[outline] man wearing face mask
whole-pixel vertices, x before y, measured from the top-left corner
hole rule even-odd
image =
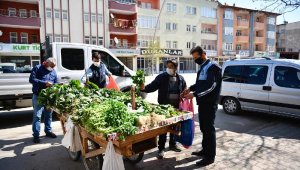
[[[41,117],[44,112],[44,118],[45,128],[44,130],[46,134],[46,137],[55,138],[56,138],[56,136],[52,131],[51,125],[52,119],[52,110],[47,110],[45,107],[38,104],[38,96],[41,91],[42,90],[48,87],[50,87],[54,84],[58,83],[57,75],[55,70],[54,69],[55,65],[56,67],[56,62],[55,58],[48,58],[47,60],[40,65],[35,66],[32,70],[30,75],[29,82],[33,85],[32,89],[33,93],[32,101],[34,110],[33,119],[32,129],[33,131],[33,139],[34,143],[39,143],[40,141],[39,134],[40,136],[40,129]]]
[[[180,99],[180,95],[186,87],[186,83],[183,77],[177,73],[177,70],[178,64],[176,59],[172,59],[167,61],[167,67],[166,72],[163,73],[157,76],[154,81],[153,81],[143,89],[142,88],[142,92],[150,93],[155,91],[158,90],[158,103],[161,104],[169,104],[175,107],[175,108],[179,108]],[[167,134],[164,134],[159,136],[158,147],[159,151],[158,152],[158,158],[161,159],[164,157],[165,144],[166,142]],[[175,152],[179,152],[181,151],[176,144],[173,134],[170,134],[169,147],[169,149],[175,151]]]
[[[215,115],[218,108],[218,99],[220,94],[221,84],[221,69],[218,64],[215,63],[206,57],[206,54],[199,45],[198,47],[193,48],[190,52],[193,57],[195,62],[200,65],[200,69],[197,74],[196,83],[186,90],[185,90],[183,94],[186,98],[190,98],[196,97],[198,108],[199,119],[200,129],[203,134],[202,146],[202,150],[198,152],[194,152],[191,154],[204,158],[196,163],[199,166],[205,166],[213,163],[215,158],[216,152],[216,134],[214,125]]]
[[[98,52],[94,52],[92,56],[92,59],[93,63],[89,68],[82,78],[82,82],[86,82],[86,75],[88,76],[88,80],[93,83],[97,85],[100,88],[104,88],[108,85],[109,81],[108,77],[112,75],[108,70],[104,63],[101,62],[101,57],[99,53]]]

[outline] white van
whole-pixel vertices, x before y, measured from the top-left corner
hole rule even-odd
[[[290,60],[263,58],[258,59],[245,59],[228,61],[224,63],[222,71],[223,75],[222,88],[220,98],[220,102],[223,106],[224,111],[229,114],[237,114],[242,110],[246,110],[270,113],[300,118],[300,60]]]
[[[121,91],[129,91],[132,84],[131,76],[136,73],[128,68],[116,57],[107,49],[101,46],[91,45],[87,44],[67,43],[52,43],[51,47],[45,50],[46,51],[45,55],[52,56],[57,59],[57,65],[55,69],[59,78],[59,81],[64,83],[68,82],[73,79],[80,80],[85,73],[85,69],[88,69],[92,63],[92,52],[99,52],[101,55],[102,62],[105,63],[108,69],[113,75]],[[17,106],[27,107],[31,106],[32,86],[29,82],[29,77],[30,73],[2,73],[0,76],[0,107],[3,107],[5,109],[11,109]]]

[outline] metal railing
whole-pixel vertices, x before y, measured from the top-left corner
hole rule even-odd
[[[27,18],[39,18],[39,13],[34,13],[37,15],[35,16],[31,16],[31,13],[29,12],[25,12],[25,13],[17,11],[17,9],[14,15],[10,15],[9,10],[5,9],[0,9],[0,16],[12,17]],[[21,15],[26,14],[23,16]]]

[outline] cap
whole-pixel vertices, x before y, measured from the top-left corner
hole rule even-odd
[[[178,67],[178,64],[177,59],[169,59],[168,61],[167,59],[167,64],[170,63],[171,63],[176,67]]]

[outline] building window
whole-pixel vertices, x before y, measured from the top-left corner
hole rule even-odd
[[[225,10],[224,17],[226,19],[233,20],[233,12],[230,10]]]
[[[194,26],[193,25],[192,32],[196,32],[196,26]]]
[[[167,49],[171,48],[171,41],[166,41],[166,48],[169,48]]]
[[[92,22],[96,22],[96,14],[91,14],[91,20]]]
[[[63,36],[63,42],[69,42],[69,36]]]
[[[293,49],[291,48],[290,47],[288,51],[290,52],[293,52]]]
[[[275,20],[276,22],[275,18],[271,17],[269,17],[268,20],[268,24],[273,25],[275,25]]]
[[[187,6],[186,9],[186,14],[191,15],[196,15],[197,11],[196,13],[197,9],[198,8],[194,7]]]
[[[236,35],[237,36],[242,36],[242,31],[241,30],[237,30]]]
[[[268,38],[275,39],[275,32],[273,31],[267,31]]]
[[[177,7],[177,5],[173,3],[167,3],[167,12],[171,12],[176,13]]]
[[[151,8],[151,3],[141,2],[141,5],[138,7],[146,9],[151,9],[152,7]]]
[[[16,9],[14,8],[8,8],[8,12],[9,16],[12,16],[10,17],[15,16],[16,16]]]
[[[166,23],[166,30],[170,31],[173,30],[171,31],[176,31],[177,29],[177,24],[175,23]]]
[[[46,17],[48,18],[52,18],[52,10],[49,8],[47,8],[46,11]]]
[[[21,44],[28,44],[28,33],[23,33],[22,31],[21,36]]]
[[[103,45],[103,37],[98,37],[98,45]]]
[[[85,36],[84,40],[85,44],[90,44],[90,37],[89,36]]]
[[[192,44],[192,48],[196,47],[196,43],[194,41]]]
[[[236,50],[241,50],[241,44],[237,44],[236,46]]]
[[[233,51],[233,44],[231,43],[224,43],[223,48],[223,50],[229,51]]]
[[[203,17],[216,18],[217,16],[217,9],[208,7],[201,7],[201,16]]]
[[[54,15],[55,19],[60,19],[60,10],[56,9],[54,11]]]
[[[98,23],[102,23],[103,22],[103,18],[102,14],[98,14]]]
[[[191,47],[191,42],[187,42],[187,48],[190,49]]]
[[[59,35],[55,35],[55,42],[61,42],[61,36]]]
[[[97,45],[97,38],[96,37],[92,37],[92,41],[91,39],[93,45]]]
[[[178,42],[177,41],[173,41],[173,48],[176,49],[178,48]]]
[[[35,18],[33,17],[37,17],[37,11],[35,10],[30,10],[30,17]]]
[[[18,39],[17,32],[10,32],[10,43],[17,43],[18,41]]]
[[[123,39],[122,43],[124,44],[122,44],[124,48],[128,48],[128,40],[127,39]]]
[[[275,51],[275,47],[271,45],[268,45],[267,47],[267,51],[270,52],[274,52]]]
[[[84,13],[84,22],[89,22],[89,14],[88,13]]]
[[[186,30],[187,32],[191,32],[191,25],[187,25]]]
[[[67,10],[63,10],[62,12],[62,16],[64,20],[68,20],[68,11]]]
[[[159,23],[157,23],[157,21],[157,17],[151,16],[139,16],[138,19],[138,24],[139,28],[142,28],[155,29],[156,25],[157,24],[157,28],[159,28]]]
[[[31,43],[38,43],[38,36],[35,34],[31,34]]]
[[[225,35],[233,35],[233,27],[225,27]]]
[[[27,17],[27,13],[26,9],[20,9],[19,12],[19,16],[22,18],[26,18]]]

